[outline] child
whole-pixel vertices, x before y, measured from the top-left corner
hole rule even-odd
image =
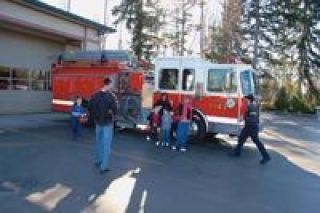
[[[161,141],[162,141],[161,145],[164,146],[169,146],[170,134],[172,122],[172,118],[170,113],[168,109],[169,108],[163,108],[163,114],[161,118]]]
[[[80,121],[84,116],[85,118],[86,113],[85,109],[82,105],[82,98],[78,96],[77,96],[74,104],[71,109],[71,119],[72,135],[72,139],[75,140],[80,137],[81,133],[81,125]]]
[[[159,112],[160,108],[159,107],[155,107],[151,112],[148,117],[149,123],[149,134],[150,134],[149,138],[151,138],[151,140],[155,142],[156,146],[159,146],[160,142],[159,143],[158,133],[158,129],[160,122],[160,117]]]
[[[172,119],[171,132],[170,134],[172,143],[174,143],[175,140],[176,142],[176,135],[177,131],[176,133],[178,123],[180,118],[179,111],[179,109],[176,109],[173,114]]]

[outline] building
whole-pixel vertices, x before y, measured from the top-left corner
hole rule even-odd
[[[0,114],[30,112],[46,112],[51,110],[51,92],[50,71],[51,63],[57,58],[60,53],[67,51],[90,50],[99,50],[101,38],[104,34],[113,32],[116,30],[57,8],[36,0],[1,0],[0,3],[0,106]]]

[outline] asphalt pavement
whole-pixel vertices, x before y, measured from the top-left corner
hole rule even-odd
[[[242,157],[238,159],[232,158],[228,155],[236,139],[227,137],[212,141],[204,141],[190,145],[187,153],[179,153],[166,148],[158,148],[145,139],[145,135],[137,131],[116,131],[111,159],[111,172],[101,176],[93,164],[93,143],[94,137],[92,129],[85,129],[81,140],[75,142],[71,140],[71,134],[68,119],[64,114],[32,114],[17,116],[0,116],[0,212],[117,212],[211,212],[278,213],[311,213],[319,211],[320,196],[319,125],[315,118],[299,118],[268,113],[264,117],[266,129],[262,135],[273,160],[267,165],[259,166],[260,155],[250,141],[245,147]]]

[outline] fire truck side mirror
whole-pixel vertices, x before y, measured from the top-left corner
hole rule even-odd
[[[203,97],[204,93],[203,83],[197,82],[196,85],[195,98],[197,99],[201,99]]]

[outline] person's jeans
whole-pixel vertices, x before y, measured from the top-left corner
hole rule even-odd
[[[76,117],[71,117],[71,121],[72,135],[72,139],[74,140],[78,138],[79,136],[80,138],[82,126],[81,125],[77,119]]]
[[[180,121],[177,126],[177,139],[176,144],[177,148],[181,149],[182,148],[186,148],[186,144],[188,136],[189,127],[190,123],[189,121]]]
[[[104,170],[108,169],[109,163],[109,159],[111,151],[111,147],[113,135],[113,126],[112,124],[108,125],[100,125],[96,124],[95,132],[96,134],[96,143],[95,160],[96,164],[100,164],[100,170]]]
[[[250,137],[257,147],[263,158],[264,159],[269,159],[270,157],[266,150],[264,146],[261,142],[258,135],[259,131],[259,126],[257,125],[251,125],[249,126],[245,126],[243,130],[241,132],[238,141],[238,143],[234,151],[236,155],[240,155],[241,153],[242,148],[248,137]]]
[[[154,127],[152,126],[150,130],[150,136],[152,141],[157,142],[158,142],[159,139],[158,134],[158,127]]]
[[[170,130],[172,129],[161,129],[161,139],[163,144],[166,144],[170,142]]]

